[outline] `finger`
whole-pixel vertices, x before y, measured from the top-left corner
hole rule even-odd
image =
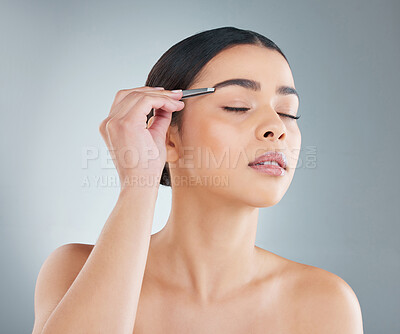
[[[170,100],[174,102],[179,102],[176,100],[182,96],[182,91],[177,93],[173,93],[169,91],[161,89],[155,89],[152,87],[141,87],[137,89],[128,90],[131,92],[123,98],[119,104],[112,108],[108,117],[102,121],[99,127],[99,130],[103,137],[105,137],[106,127],[107,123],[112,119],[116,119],[121,118],[127,114],[139,100],[146,96],[163,97],[170,98]],[[146,114],[150,113],[151,109]],[[146,118],[147,121],[147,115]]]
[[[124,89],[120,90],[117,92],[111,107],[110,110],[111,110],[126,97],[126,96],[135,91],[141,92],[150,91],[161,91],[165,89],[162,87],[156,87],[142,86],[144,87],[140,87],[131,89]]]
[[[153,94],[170,97],[178,101],[182,96],[182,90],[175,92],[163,89],[156,89],[152,87],[147,87],[143,88],[143,86],[140,90],[138,89],[134,89],[123,98],[114,108],[110,110],[109,118],[111,118],[115,116],[115,114],[119,112],[122,108],[117,108],[122,104],[123,104],[125,100],[132,100],[129,102],[136,103],[137,100],[144,95]]]
[[[125,106],[128,104],[130,105],[134,104],[142,97],[144,93],[148,94],[149,92],[154,93],[161,94],[159,93],[165,90],[163,89],[155,89],[152,87],[142,87],[139,89],[130,89],[130,92],[119,102],[112,108],[111,109],[109,115],[108,113],[107,121],[110,120],[115,117],[118,113],[122,112],[122,116],[126,114]],[[121,91],[119,92],[122,92],[118,94],[126,94],[125,92]]]
[[[115,99],[115,104],[112,105],[116,105],[133,93],[134,93],[138,92],[143,93],[147,92],[160,94],[169,96],[175,99],[179,100],[182,98],[183,92],[180,88],[180,90],[167,90],[162,87],[149,87],[145,86],[145,87],[136,88],[132,89],[118,91],[116,95],[120,95],[120,97]]]
[[[156,109],[151,127],[148,130],[151,134],[157,146],[157,147],[161,147],[166,144],[165,143],[166,134],[170,125],[172,117],[172,113],[161,109]]]
[[[128,123],[134,124],[144,128],[146,128],[147,116],[150,112],[152,108],[156,109],[161,109],[164,111],[172,113],[173,112],[184,108],[184,102],[173,99],[167,96],[158,96],[154,94],[146,94],[133,105],[135,106],[127,106],[125,115],[121,115],[122,117],[118,114],[115,117],[122,119]],[[156,125],[157,124],[153,124],[152,127]],[[155,123],[157,119],[155,119],[154,122]],[[162,113],[158,113],[159,115]]]
[[[151,119],[151,123],[148,127],[149,131],[154,133],[158,133],[163,136],[166,134],[166,131],[171,123],[172,113],[161,109],[155,109],[154,114]]]
[[[121,100],[120,104],[115,108],[118,109],[110,119],[121,119],[134,110],[138,109],[137,105],[142,100],[146,101],[146,106],[150,106],[149,110],[142,109],[141,111],[135,111],[134,114],[145,113],[146,121],[147,124],[147,115],[151,113],[155,109],[164,107],[171,112],[176,110],[172,110],[170,106],[174,107],[184,105],[184,103],[174,98],[172,98],[170,93],[150,92],[143,93],[133,92],[122,101]],[[155,103],[154,107],[152,103]]]
[[[126,113],[124,110],[126,104],[134,104],[142,97],[142,93],[155,92],[159,92],[165,89],[162,87],[142,87],[133,89],[126,90],[122,90],[118,92],[115,100],[113,106],[110,111],[108,117],[101,123],[100,127],[100,132],[105,130],[105,124],[110,120],[118,113],[122,111],[124,115]],[[120,101],[116,103],[119,98]]]

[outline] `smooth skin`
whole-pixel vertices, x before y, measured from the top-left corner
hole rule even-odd
[[[277,95],[274,90],[281,85],[295,87],[291,71],[285,59],[278,53],[260,46],[240,45],[224,50],[207,64],[191,88],[211,87],[218,82],[234,78],[244,78],[259,81],[262,89],[258,92],[237,86],[224,87],[214,93],[185,100],[185,106],[182,137],[175,127],[169,126],[171,113],[182,108],[168,103],[181,98],[168,91],[145,87],[119,92],[110,111],[122,119],[130,117],[131,121],[125,123],[124,130],[114,131],[109,119],[104,122],[108,131],[101,130],[109,148],[132,146],[143,152],[144,143],[160,153],[159,157],[140,160],[139,168],[121,168],[122,162],[116,156],[115,163],[121,180],[133,175],[160,176],[164,162],[169,161],[172,181],[172,209],[166,225],[161,231],[150,236],[152,220],[158,188],[153,186],[121,186],[121,195],[96,244],[67,244],[56,249],[44,263],[38,277],[35,295],[35,333],[175,333],[321,333],[362,334],[363,329],[360,305],[352,288],[339,276],[319,268],[292,261],[255,246],[259,207],[268,207],[277,204],[288,189],[295,171],[301,144],[301,134],[296,120],[285,117],[279,113],[297,115],[298,99],[292,95]],[[284,152],[288,159],[288,170],[285,176],[272,176],[260,173],[249,167],[248,163],[269,149]],[[192,185],[186,184],[181,180],[201,178],[211,180],[211,176],[228,177],[228,186],[218,186],[212,183]],[[155,115],[146,130],[144,112],[159,101]],[[248,112],[240,113],[224,110],[224,106],[251,108]],[[214,159],[204,162],[204,155],[197,155],[199,147],[203,153],[208,150]]]

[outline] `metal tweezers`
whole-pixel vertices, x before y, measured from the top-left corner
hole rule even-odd
[[[197,88],[199,89],[195,89],[183,90],[182,93],[183,94],[181,100],[185,98],[191,97],[208,94],[213,93],[215,90],[215,88]],[[152,108],[150,113],[154,113],[154,108]]]
[[[195,89],[183,90],[182,92],[183,94],[181,99],[183,99],[189,97],[197,96],[206,94],[213,93],[215,90],[215,88],[197,88],[199,89]]]

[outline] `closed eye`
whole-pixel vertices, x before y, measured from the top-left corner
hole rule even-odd
[[[229,107],[227,106],[222,108],[229,111],[238,112],[245,112],[249,110],[250,110],[250,108],[246,108],[242,107],[243,108],[237,107]],[[298,119],[302,116],[301,115],[297,116],[295,116],[287,114],[281,113],[277,113],[282,116],[287,117],[294,119]]]

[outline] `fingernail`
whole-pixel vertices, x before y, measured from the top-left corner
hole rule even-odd
[[[180,90],[173,90],[170,92],[174,93],[178,93],[182,91],[182,89],[178,89]]]
[[[163,91],[164,87],[153,87],[156,89],[162,89]]]

